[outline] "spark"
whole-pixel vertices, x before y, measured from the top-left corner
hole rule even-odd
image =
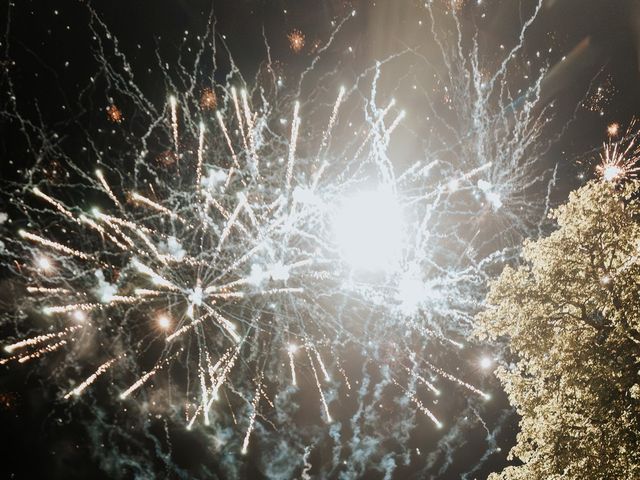
[[[247,91],[244,88],[241,92],[242,103],[245,116],[245,120],[247,124],[250,153],[252,158],[253,166],[257,173],[258,169],[258,157],[255,148],[254,129],[253,116],[250,109],[248,101]]]
[[[485,399],[489,399],[490,395],[482,391],[470,384],[446,372],[440,368],[430,363],[425,361],[429,368],[433,370],[443,377],[462,386],[468,390],[481,396]]]
[[[319,149],[319,155],[322,153],[327,145],[329,139],[337,118],[340,106],[342,103],[346,92],[346,88],[342,85],[339,90],[338,96],[334,104],[330,118],[326,129],[323,135],[322,141],[321,145]]]
[[[73,304],[57,306],[48,306],[43,308],[43,313],[49,315],[53,314],[74,312],[81,311],[85,312],[94,310],[95,309],[101,308],[101,304],[93,303],[86,303],[82,304]]]
[[[173,218],[179,218],[178,215],[169,209],[136,192],[131,192],[131,198],[135,201],[142,203],[148,206]]]
[[[294,105],[293,120],[291,130],[291,136],[289,144],[289,151],[287,164],[286,181],[286,191],[289,192],[291,185],[293,170],[294,166],[298,134],[300,123],[299,111],[300,105],[297,100]]]
[[[240,168],[236,154],[232,144],[232,142],[220,111],[216,111],[216,117],[220,126],[226,141],[233,160],[234,164],[237,168]]]
[[[20,230],[18,234],[22,237],[32,241],[51,248],[71,256],[77,257],[85,260],[89,259],[89,256],[77,250],[68,247],[57,242],[52,241],[31,233],[24,230]]]
[[[196,181],[196,185],[200,186],[202,182],[201,183],[202,177],[202,169],[204,149],[205,127],[204,122],[201,121],[199,127],[199,137],[197,157]]]
[[[48,353],[51,353],[66,345],[68,341],[62,340],[58,342],[50,345],[45,346],[34,352],[20,357],[16,360],[20,363],[24,363],[29,361],[40,357]]]
[[[442,422],[434,415],[432,411],[425,406],[418,398],[414,392],[408,390],[401,385],[397,381],[393,380],[391,381],[403,391],[409,399],[415,404],[418,409],[424,414],[435,424],[438,429],[442,428],[443,426]]]
[[[54,339],[61,338],[70,334],[83,327],[80,325],[68,327],[62,331],[48,334],[41,335],[16,342],[12,344],[5,346],[4,348],[7,353],[12,353],[16,350],[40,344],[48,341]]]
[[[287,350],[288,350],[289,359],[291,374],[291,381],[292,385],[296,386],[297,384],[297,380],[294,361],[294,355],[297,351],[298,350],[298,346],[294,344],[290,344]]]
[[[114,364],[117,359],[113,358],[99,366],[97,370],[83,381],[80,385],[69,392],[65,394],[64,399],[68,399],[72,396],[77,396],[81,395],[83,391],[93,383],[98,377],[104,373]]]
[[[422,412],[426,415],[433,421],[437,428],[442,428],[443,426],[442,422],[438,420],[436,416],[417,398],[415,394],[409,394],[409,398],[418,408]]]
[[[59,211],[68,217],[75,220],[74,216],[63,204],[44,193],[37,187],[34,187],[32,191],[34,194],[43,199],[55,207]]]
[[[321,370],[323,373],[324,377],[327,382],[330,381],[330,377],[323,361],[318,350],[314,347],[313,346],[309,346],[310,349],[314,352],[319,365]]]
[[[149,371],[143,375],[135,382],[131,386],[125,390],[120,394],[120,399],[123,400],[127,399],[129,396],[143,385],[153,376],[160,370],[168,364],[178,353],[173,354],[162,361],[158,363]]]
[[[234,85],[231,89],[232,98],[239,129],[241,138],[243,142],[244,149],[249,151],[249,148],[246,134],[245,133],[243,116],[238,98],[237,91]]]
[[[330,414],[327,402],[323,391],[320,382],[314,362],[309,352],[309,348],[307,348],[307,353],[310,363],[316,384],[320,397],[321,401],[325,414],[325,420],[328,424],[332,422],[332,418]]]
[[[192,322],[183,326],[171,334],[172,335],[167,336],[166,341],[169,342],[182,335],[195,327],[200,324],[205,320],[209,318],[213,314],[211,313],[203,315],[196,319]]]
[[[178,154],[179,148],[178,116],[177,115],[177,100],[175,96],[171,95],[169,99],[171,114],[171,124],[173,132],[174,151]]]
[[[416,372],[411,370],[405,366],[405,370],[418,380],[433,392],[435,395],[439,396],[441,393],[439,389],[438,389],[430,382]]]
[[[98,168],[95,172],[95,173],[102,185],[105,191],[109,197],[114,203],[120,207],[121,207],[121,204],[111,189],[109,185],[104,176],[103,172],[99,169]]]
[[[249,424],[243,442],[241,451],[243,455],[247,453],[250,437],[254,427],[258,404],[259,403],[262,390],[262,378],[260,378],[251,405],[251,413],[249,419]]]
[[[60,294],[65,294],[70,293],[70,290],[63,288],[56,288],[40,287],[36,287],[30,286],[26,288],[29,293],[37,293]]]

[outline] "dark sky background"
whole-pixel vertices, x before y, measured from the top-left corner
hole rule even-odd
[[[272,57],[280,62],[286,75],[293,77],[310,62],[309,46],[314,39],[327,40],[329,22],[357,8],[358,18],[341,38],[335,56],[348,44],[354,49],[351,67],[355,71],[370,65],[372,61],[408,45],[419,46],[426,41],[415,27],[418,2],[411,0],[262,0],[212,1],[193,0],[116,0],[91,3],[118,40],[135,68],[140,68],[138,81],[148,96],[160,98],[166,94],[165,86],[157,83],[157,75],[144,70],[155,63],[154,54],[156,47],[168,63],[176,59],[186,32],[203,33],[213,7],[218,34],[225,35],[229,48],[244,73],[249,78],[264,59],[263,28],[270,45]],[[551,67],[542,94],[545,102],[557,101],[561,122],[569,123],[564,134],[548,153],[549,162],[561,165],[557,201],[582,182],[578,175],[593,171],[576,161],[593,158],[605,137],[606,126],[613,121],[626,125],[640,110],[640,76],[638,62],[640,39],[640,2],[631,0],[548,0],[532,32],[525,51],[534,56],[538,40],[542,46],[552,31],[558,41],[557,52],[549,61]],[[53,128],[66,123],[72,115],[85,115],[73,109],[79,92],[84,90],[96,66],[91,50],[86,2],[52,0],[15,0],[11,8],[7,1],[0,3],[0,27],[3,31],[0,49],[0,67],[5,71],[0,88],[7,92],[6,74],[11,76],[21,107],[29,116],[35,112],[32,98],[37,98],[43,123]],[[92,457],[85,430],[67,419],[74,417],[55,401],[57,390],[44,375],[26,365],[19,368],[0,366],[0,478],[30,479],[61,478],[106,478]],[[523,11],[528,12],[532,2],[511,0],[466,1],[460,15],[475,16],[484,11],[488,16],[479,23],[484,41],[498,45],[517,31]],[[0,119],[0,171],[4,180],[19,178],[18,169],[32,160],[22,154],[14,123]],[[498,440],[502,448],[477,474],[479,479],[507,464],[506,455],[515,440],[518,420],[513,416]],[[471,439],[455,456],[461,472],[469,469],[484,446]],[[307,49],[300,54],[291,53],[286,34],[297,28],[306,33]],[[189,451],[193,444],[185,437],[183,448],[176,446],[176,454],[186,463],[199,461],[199,452]],[[610,93],[592,109],[585,108],[595,100],[587,94],[599,85],[611,85]],[[248,478],[260,478],[250,465],[245,472]],[[505,407],[505,399],[497,396],[495,410]],[[567,55],[567,61],[559,66],[558,57]],[[442,478],[460,478],[455,471]],[[0,293],[6,306],[10,294]]]

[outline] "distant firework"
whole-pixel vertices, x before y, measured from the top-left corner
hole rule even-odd
[[[290,48],[295,54],[300,53],[303,49],[305,45],[305,36],[300,30],[294,29],[287,36],[289,42]]]
[[[594,87],[588,92],[587,97],[582,103],[582,106],[586,109],[592,112],[604,115],[605,109],[610,103],[617,90],[611,77],[607,76],[600,84]]]
[[[124,118],[121,111],[120,110],[116,105],[111,105],[106,108],[107,115],[109,120],[114,123],[118,123],[122,122],[123,118]]]
[[[202,93],[200,99],[200,107],[204,110],[215,110],[217,106],[217,96],[214,91],[210,88],[205,88]]]
[[[640,157],[640,147],[638,143],[638,133],[636,121],[632,121],[629,126],[625,134],[618,140],[609,139],[609,142],[604,144],[599,163],[596,168],[597,173],[604,181],[615,182],[637,177],[640,167],[639,163]],[[608,127],[608,132],[611,138],[619,134],[619,124],[613,124]],[[615,133],[611,134],[612,126],[615,126]]]
[[[617,123],[612,123],[608,125],[607,129],[607,133],[609,137],[617,137],[619,133],[620,127],[621,126]]]

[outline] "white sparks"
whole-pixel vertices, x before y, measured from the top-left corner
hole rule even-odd
[[[117,359],[113,358],[104,363],[91,375],[75,388],[66,394],[64,397],[66,400],[72,396],[78,396],[100,376],[108,370],[110,366],[114,364]]]

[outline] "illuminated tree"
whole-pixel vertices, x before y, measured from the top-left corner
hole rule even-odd
[[[523,264],[516,268],[507,267],[498,280],[493,283],[487,301],[487,309],[479,315],[477,334],[482,338],[505,338],[514,357],[513,363],[496,371],[521,419],[517,443],[509,456],[524,463],[490,476],[489,480],[508,479],[623,479],[640,478],[640,207],[638,195],[640,182],[635,181],[622,186],[611,182],[592,182],[572,193],[568,202],[551,214],[560,227],[547,237],[525,243],[523,254]]]

